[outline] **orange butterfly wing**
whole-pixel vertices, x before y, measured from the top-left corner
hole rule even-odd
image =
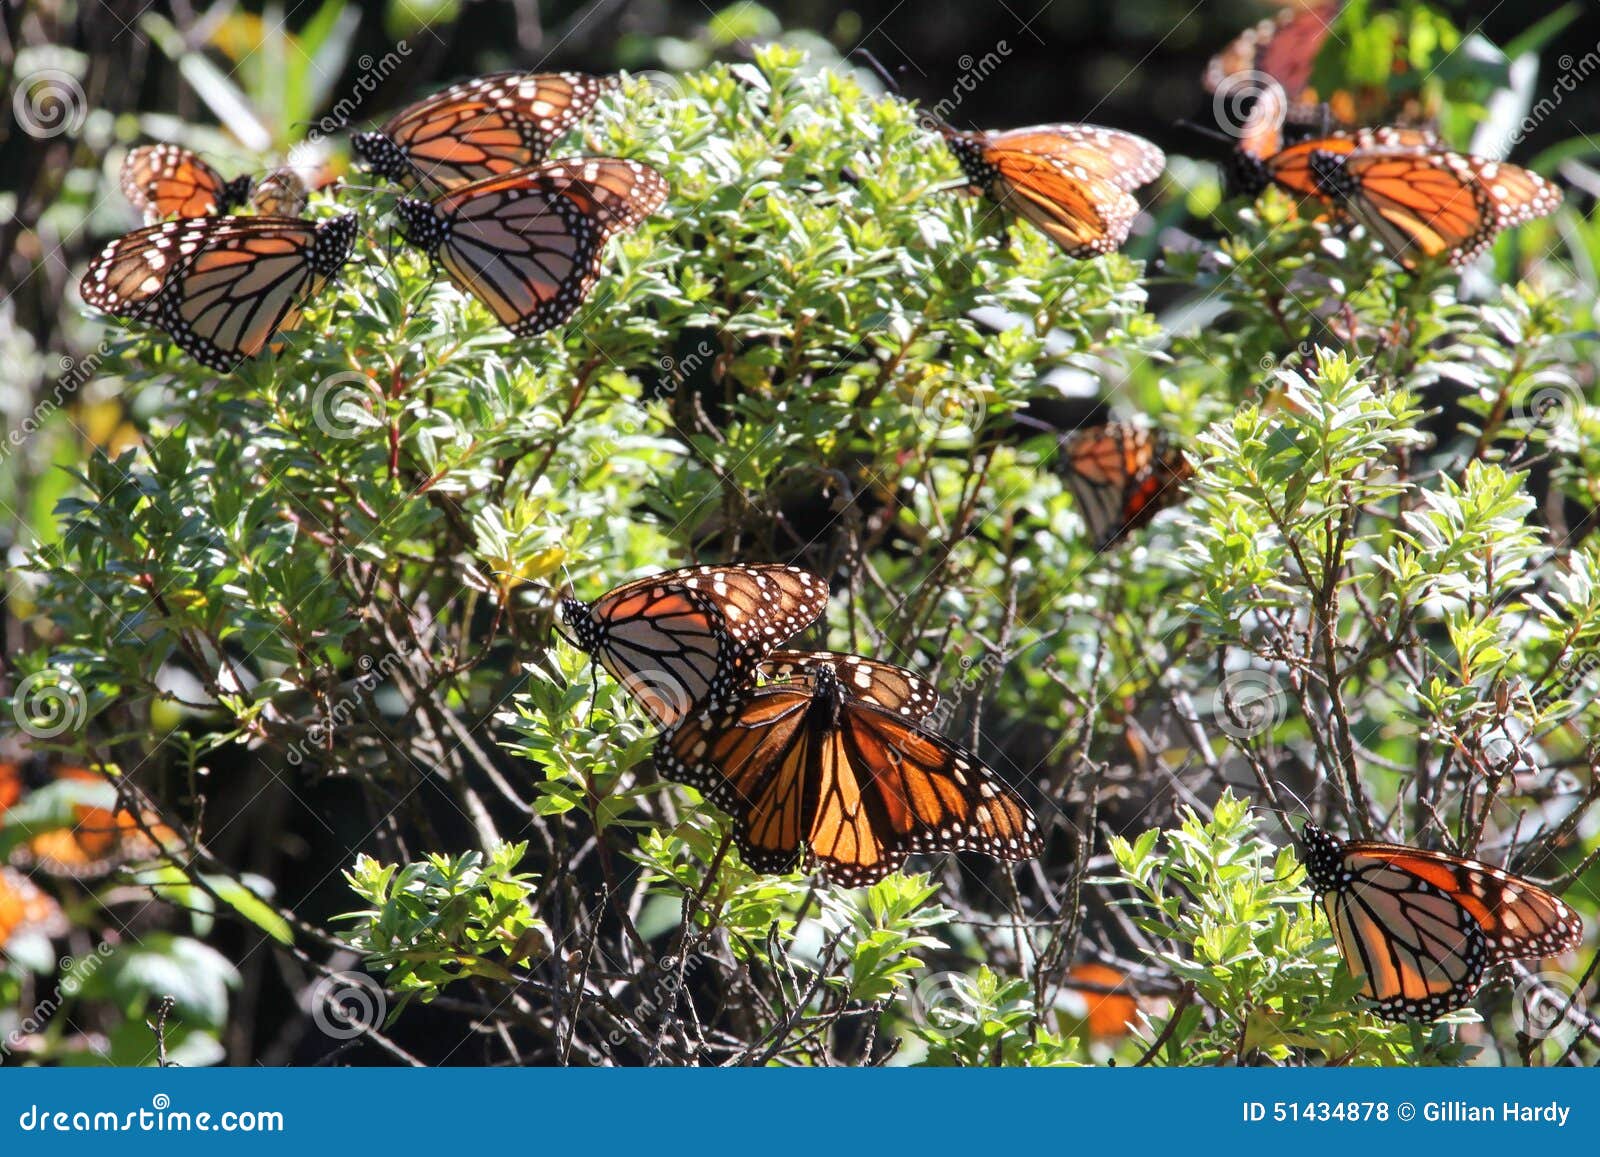
[[[1010,861],[1036,855],[1043,844],[1030,809],[994,773],[956,746],[900,715],[846,695],[831,667],[819,667],[805,679],[751,690],[726,707],[691,715],[665,736],[657,760],[664,776],[696,787],[733,816],[741,851],[757,870],[785,870],[799,862],[816,865],[833,881],[848,887],[871,883],[900,868],[910,853],[973,850]]]
[[[601,94],[616,83],[614,78],[568,73],[505,73],[479,77],[456,85],[403,110],[383,126],[382,134],[410,160],[410,169],[390,174],[410,187],[419,176],[435,186],[447,189],[542,162],[552,143],[591,110]]]
[[[761,677],[769,681],[810,678],[820,666],[828,666],[851,696],[908,718],[923,719],[939,705],[939,694],[934,686],[910,671],[855,655],[833,652],[774,651],[760,666]]]
[[[1062,443],[1062,458],[1067,479],[1096,550],[1104,552],[1153,519],[1157,513],[1182,501],[1185,484],[1194,471],[1181,449],[1161,434],[1119,422],[1083,428],[1068,436]]]
[[[62,935],[68,930],[68,923],[57,901],[40,889],[23,874],[9,867],[0,867],[0,950],[14,935],[33,934],[51,937]]]
[[[128,200],[150,220],[160,220],[168,217],[197,218],[224,212],[239,202],[250,184],[247,177],[241,183],[229,184],[206,162],[189,150],[168,143],[135,147],[125,157],[120,174],[121,189]]]
[[[405,198],[397,205],[413,243],[437,255],[455,285],[482,301],[509,330],[519,337],[533,336],[571,318],[598,278],[600,252],[614,233],[635,227],[664,203],[669,189],[663,176],[638,162],[602,157],[577,157],[462,185],[428,202]]]
[[[350,213],[318,224],[300,219],[268,217],[200,218],[150,226],[113,241],[91,262],[79,286],[84,302],[104,312],[157,326],[200,363],[223,372],[264,349],[278,332],[292,328],[305,299],[348,259],[354,240],[356,216]]]

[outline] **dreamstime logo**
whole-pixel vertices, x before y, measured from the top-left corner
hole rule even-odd
[[[958,57],[957,64],[962,71],[948,95],[940,100],[930,109],[920,110],[918,119],[924,130],[938,133],[948,122],[949,118],[979,86],[991,76],[1012,53],[1008,41],[998,40],[993,50],[975,59],[970,53]]]
[[[1555,61],[1560,71],[1549,92],[1532,106],[1519,124],[1508,135],[1503,152],[1508,152],[1511,146],[1518,144],[1553,115],[1568,95],[1575,93],[1579,87],[1600,70],[1600,43],[1576,60],[1569,52],[1562,55]]]
[[[383,989],[372,977],[360,972],[338,972],[321,977],[312,987],[309,997],[311,1016],[319,1031],[335,1040],[350,1040],[381,1026],[387,1013],[387,1001]]]
[[[367,53],[357,60],[359,74],[348,92],[322,117],[308,131],[304,139],[290,149],[288,160],[292,168],[309,167],[317,162],[316,153],[320,142],[328,136],[345,130],[363,105],[412,52],[407,40],[402,39],[396,42],[395,48],[377,59]]]
[[[87,116],[87,99],[79,82],[71,73],[55,68],[42,68],[23,76],[17,84],[13,97],[13,110],[16,121],[26,134],[39,139],[49,139],[65,134],[78,134]]]
[[[1586,405],[1582,390],[1575,381],[1560,374],[1548,376],[1521,398],[1515,408],[1516,415],[1529,424],[1550,431],[1570,431],[1576,428],[1578,420]]]
[[[645,90],[643,94],[646,103],[674,104],[693,97],[693,92],[684,75],[660,70],[645,70],[635,75],[643,83]]]
[[[382,392],[367,374],[352,370],[334,374],[319,383],[313,394],[311,407],[314,421],[323,432],[336,439],[347,440],[360,436],[363,430],[375,428],[381,424],[372,412],[374,404],[381,407],[383,400]]]
[[[352,681],[350,693],[340,698],[322,715],[307,726],[305,736],[288,747],[285,753],[286,761],[292,766],[299,767],[311,752],[327,745],[338,730],[344,727],[354,718],[364,699],[369,698],[380,682],[391,677],[395,668],[408,656],[409,651],[402,650],[388,653],[376,663],[369,654],[360,656],[356,663],[362,673]]]
[[[1272,674],[1253,668],[1247,668],[1227,674],[1215,693],[1213,715],[1217,726],[1225,733],[1237,739],[1247,739],[1266,733],[1283,720],[1286,708],[1286,697],[1281,685]]]
[[[20,682],[13,696],[13,715],[20,728],[34,738],[49,739],[81,728],[87,716],[87,699],[83,688],[77,680],[58,670],[48,668],[31,674]]]
[[[914,419],[921,430],[933,439],[968,440],[976,435],[986,416],[986,404],[976,389],[942,372],[924,380],[915,390],[912,400]]]
[[[621,684],[652,717],[659,720],[677,720],[686,716],[693,706],[693,701],[682,681],[663,670],[649,669],[627,673],[621,680]]]
[[[28,1016],[19,1021],[0,1043],[0,1058],[19,1051],[27,1052],[35,1037],[42,1032],[66,1000],[78,995],[88,981],[115,952],[116,948],[111,942],[101,941],[90,955],[78,958],[63,956],[57,962],[58,981],[51,995],[38,1001]]]
[[[1517,1032],[1536,1040],[1553,1040],[1563,1047],[1570,1044],[1588,1022],[1587,1005],[1578,981],[1562,972],[1545,971],[1520,980],[1513,992],[1512,1020]]]
[[[1243,138],[1249,130],[1267,118],[1281,118],[1286,105],[1282,88],[1270,74],[1254,70],[1241,70],[1224,77],[1213,94],[1213,117],[1222,131],[1236,138]]]
[[[930,1034],[946,1038],[958,1036],[971,1021],[972,1011],[979,1005],[979,995],[975,981],[964,973],[949,971],[928,974],[917,983],[910,994],[910,1010],[913,1020]]]

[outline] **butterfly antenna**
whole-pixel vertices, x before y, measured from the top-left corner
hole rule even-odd
[[[899,83],[882,62],[868,49],[863,46],[854,50],[850,55],[860,57],[879,78],[891,92],[900,96],[904,95]]]
[[[1238,145],[1238,138],[1215,128],[1185,119],[1180,119],[1174,122],[1176,126],[1193,132],[1228,145],[1232,147]]]

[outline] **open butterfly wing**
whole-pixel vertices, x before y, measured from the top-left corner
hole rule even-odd
[[[551,145],[587,113],[615,79],[571,73],[508,73],[481,76],[451,87],[401,111],[384,126],[382,133],[405,154],[415,171],[402,181],[410,186],[418,175],[435,187],[447,189],[533,165],[543,160]]]
[[[775,647],[813,622],[827,605],[827,584],[807,571],[780,564],[686,567],[622,584],[587,606],[570,599],[562,607],[575,644],[594,655],[659,724],[671,727],[695,706],[727,694],[748,680],[754,667]]]
[[[908,718],[924,719],[939,704],[939,694],[934,686],[915,674],[900,667],[849,654],[833,652],[774,651],[760,666],[761,676],[768,681],[809,680],[819,667],[829,667],[849,695]]]
[[[1043,843],[1029,809],[994,773],[951,743],[918,727],[906,717],[845,695],[827,668],[807,682],[777,684],[750,691],[724,707],[691,715],[665,737],[658,756],[663,776],[695,786],[733,817],[741,850],[754,866],[770,865],[779,871],[800,860],[821,868],[830,880],[845,886],[867,885],[900,868],[909,853],[973,850],[1011,861],[1036,855]]]
[[[1385,1019],[1433,1018],[1463,1006],[1473,997],[1491,964],[1557,954],[1575,947],[1582,937],[1582,922],[1570,907],[1543,888],[1488,865],[1449,854],[1384,843],[1340,840],[1308,823],[1301,837],[1309,882],[1322,898],[1348,969],[1366,978],[1366,990]]]
[[[992,191],[997,203],[1025,218],[1057,243],[1069,257],[1085,259],[1114,252],[1126,239],[1140,208],[1136,199],[1109,181],[1096,177],[1076,180],[1050,162],[1024,152],[994,150],[990,158],[999,174]]]

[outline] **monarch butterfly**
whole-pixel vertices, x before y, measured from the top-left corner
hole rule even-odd
[[[1538,175],[1509,163],[1439,150],[1383,147],[1355,150],[1344,156],[1318,149],[1309,154],[1310,170],[1320,190],[1367,228],[1394,260],[1409,270],[1426,260],[1444,258],[1452,266],[1464,265],[1484,251],[1501,231],[1550,214],[1562,203],[1561,191]]]
[[[1086,258],[1113,252],[1123,244],[1140,209],[1131,191],[1156,179],[1164,169],[1165,155],[1152,143],[1130,133],[1091,125],[1057,124],[999,132],[961,132],[940,124],[939,129],[975,192],[987,194],[993,201],[1025,218],[1056,242],[1071,257]]]
[[[68,924],[58,902],[40,889],[22,873],[7,867],[0,867],[0,949],[4,948],[13,936],[30,934],[51,937],[63,935],[68,929]]]
[[[1099,1040],[1119,1040],[1130,1035],[1139,1013],[1139,1002],[1129,989],[1129,977],[1119,970],[1107,965],[1091,962],[1075,964],[1068,972],[1063,988],[1074,994],[1083,1005],[1081,1016],[1083,1027],[1090,1037]]]
[[[696,704],[725,696],[750,678],[754,667],[777,646],[813,622],[826,606],[829,591],[824,580],[799,568],[774,563],[683,568],[628,582],[587,605],[573,597],[561,600],[562,621],[574,645],[597,658],[660,726],[668,727],[682,719]]]
[[[1285,146],[1283,134],[1287,105],[1283,91],[1275,84],[1266,84],[1256,93],[1256,102],[1243,123],[1228,172],[1230,192],[1255,197],[1270,184],[1275,184],[1294,196],[1330,201],[1312,169],[1312,157],[1319,153],[1341,156],[1372,149],[1423,151],[1438,148],[1438,139],[1432,131],[1424,128],[1380,127],[1333,131]]]
[[[1383,1019],[1431,1019],[1465,1006],[1479,989],[1489,966],[1514,960],[1556,955],[1578,945],[1583,924],[1574,909],[1542,888],[1486,864],[1457,856],[1386,843],[1342,841],[1308,822],[1301,837],[1308,880],[1323,903],[1346,967],[1366,978],[1364,990]]]
[[[600,95],[617,84],[616,78],[566,73],[531,73],[507,72],[479,77],[456,85],[401,110],[378,131],[353,134],[351,146],[358,159],[376,173],[410,188],[424,181],[439,189],[447,189],[535,164],[546,158],[550,145],[591,109]]]
[[[154,860],[164,852],[182,847],[181,836],[152,813],[143,813],[142,823],[129,809],[92,803],[73,804],[74,823],[70,826],[42,831],[26,840],[13,851],[14,863],[35,867],[50,875],[86,878],[103,875],[125,863]],[[85,767],[68,765],[55,770],[55,779],[105,784],[106,777]]]
[[[248,174],[226,182],[214,168],[190,150],[169,144],[139,146],[129,151],[120,170],[120,184],[125,196],[152,223],[169,217],[190,218],[226,213],[247,203],[264,215],[298,216],[306,204],[307,190],[296,173],[289,169],[276,170],[258,183]]]
[[[40,832],[21,845],[12,853],[17,863],[34,866],[51,876],[90,877],[103,875],[126,863],[151,861],[182,846],[181,837],[152,813],[145,813],[141,820],[130,810],[77,805],[77,820],[72,827]]]
[[[1206,91],[1213,93],[1226,89],[1231,78],[1249,74],[1254,83],[1262,73],[1278,83],[1297,107],[1313,108],[1317,103],[1316,94],[1308,89],[1316,60],[1331,32],[1331,26],[1343,7],[1343,0],[1322,0],[1302,6],[1286,6],[1277,13],[1244,31],[1208,62],[1203,79]]]
[[[460,186],[429,201],[402,197],[396,205],[408,241],[441,261],[454,284],[479,298],[516,337],[532,337],[568,319],[588,294],[599,274],[601,250],[614,233],[634,228],[664,203],[668,185],[659,173],[637,162],[601,157],[579,157]]]
[[[1066,479],[1097,551],[1106,551],[1184,497],[1184,484],[1194,473],[1182,450],[1163,433],[1122,422],[1112,422],[1075,431],[1062,441],[1061,456]]]
[[[833,666],[820,664],[786,681],[747,690],[727,705],[709,704],[665,733],[657,750],[658,765],[664,777],[693,786],[733,817],[735,838],[748,865],[759,871],[789,871],[798,863],[819,867],[831,881],[848,887],[869,884],[900,868],[910,853],[968,850],[1014,861],[1037,855],[1043,843],[1030,808],[993,772],[957,746],[901,715],[847,694]]]
[[[774,651],[760,666],[761,677],[770,682],[780,682],[805,677],[823,665],[829,667],[849,695],[910,719],[924,719],[939,705],[939,694],[931,684],[914,674],[899,667],[850,654],[822,651],[808,652]]]
[[[348,260],[354,243],[356,216],[347,214],[321,222],[273,216],[202,218],[148,226],[111,242],[91,263],[79,286],[84,302],[101,311],[159,327],[200,364],[224,372],[267,347],[277,333],[295,327],[301,306]]]

